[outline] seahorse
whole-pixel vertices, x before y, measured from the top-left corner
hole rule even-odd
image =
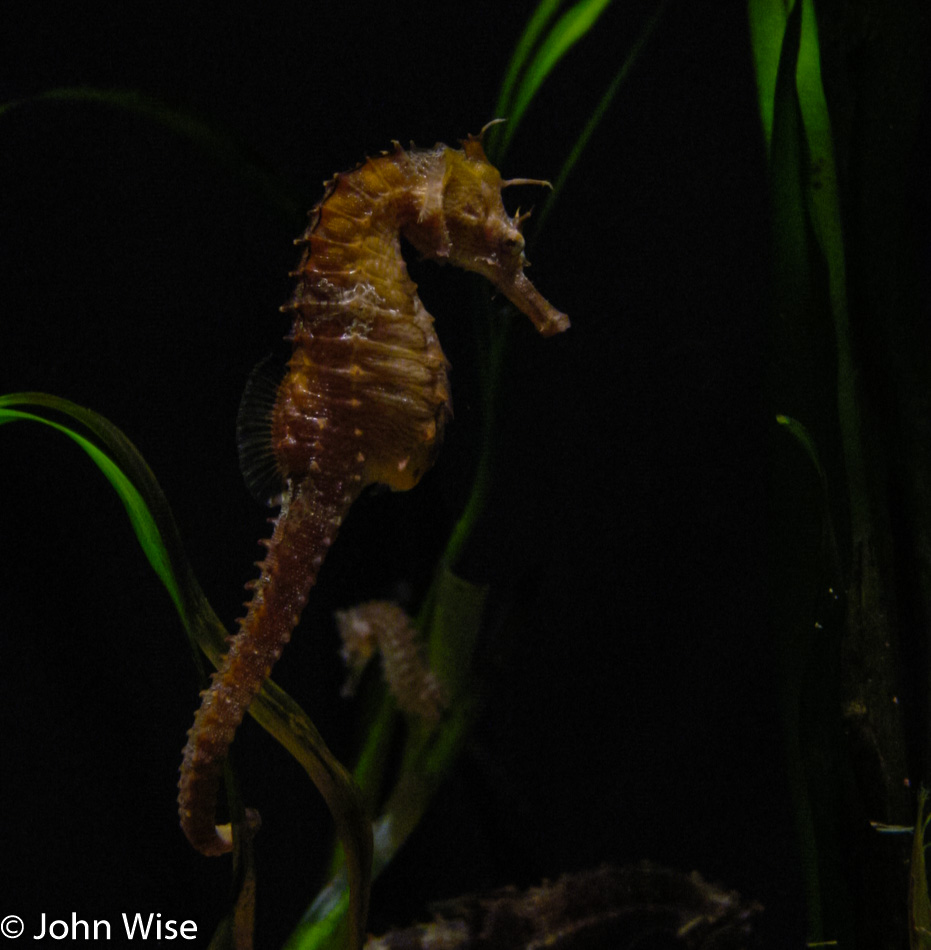
[[[448,701],[441,683],[430,669],[423,653],[413,621],[399,604],[388,601],[369,601],[334,614],[343,645],[341,655],[351,674],[342,691],[343,696],[352,696],[365,668],[377,649],[381,654],[384,676],[388,689],[402,711],[430,722],[438,722]]]
[[[310,211],[308,229],[295,243],[303,247],[293,298],[281,310],[292,315],[290,360],[259,425],[244,424],[243,465],[259,473],[264,464],[274,469],[280,488],[278,512],[257,579],[247,584],[252,596],[227,653],[203,694],[183,753],[178,802],[182,828],[193,846],[208,856],[229,852],[233,844],[230,825],[216,826],[216,802],[223,765],[238,726],[291,636],[326,554],[352,503],[367,486],[379,483],[398,491],[412,488],[432,464],[451,411],[447,360],[401,254],[401,236],[423,257],[483,274],[547,337],[569,328],[568,317],[549,304],[524,274],[523,215],[508,216],[502,200],[502,188],[519,184],[548,184],[528,179],[503,180],[484,152],[481,133],[461,141],[462,150],[438,144],[433,149],[401,148],[400,144],[327,182],[322,200]],[[264,428],[261,450],[255,444]]]

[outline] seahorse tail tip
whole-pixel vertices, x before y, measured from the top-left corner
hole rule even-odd
[[[217,853],[225,853],[231,851],[233,846],[233,837],[232,826],[229,822],[225,824],[215,826],[215,832],[218,846],[222,849]]]
[[[190,842],[198,851],[206,856],[219,856],[229,853],[233,850],[233,828],[231,823],[220,825],[215,825],[212,835],[192,837],[182,818],[182,825]],[[261,826],[261,818],[258,811],[254,809],[246,809],[244,822],[240,829],[240,834],[250,839],[257,833]]]
[[[194,834],[186,828],[182,821],[182,826],[191,845],[199,852],[207,857],[219,856],[231,852],[233,846],[231,825],[215,826],[213,833],[203,836]]]

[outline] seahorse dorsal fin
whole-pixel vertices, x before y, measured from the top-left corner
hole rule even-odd
[[[287,367],[284,358],[273,352],[259,362],[249,375],[240,403],[237,419],[237,440],[240,468],[250,493],[262,504],[273,505],[280,496],[284,486],[284,480],[278,466],[272,444],[272,414],[279,386]]]

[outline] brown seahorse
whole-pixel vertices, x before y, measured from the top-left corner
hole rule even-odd
[[[439,144],[432,149],[395,148],[328,182],[323,199],[311,210],[307,230],[297,242],[303,249],[294,296],[282,310],[293,314],[292,355],[267,413],[267,448],[280,484],[280,508],[258,578],[248,585],[253,594],[238,631],[203,697],[184,750],[179,787],[179,812],[184,833],[198,850],[209,855],[227,853],[232,845],[230,825],[215,825],[216,801],[222,767],[237,728],[297,624],[324,557],[353,501],[366,486],[379,482],[399,491],[413,487],[432,463],[451,409],[445,356],[401,254],[402,236],[425,258],[452,263],[485,276],[548,337],[569,327],[569,320],[542,297],[524,274],[523,216],[508,216],[501,199],[502,188],[517,184],[546,184],[524,179],[505,181],[485,157],[480,134],[462,141],[462,151]]]
[[[341,655],[350,672],[349,678],[342,691],[343,696],[352,696],[365,668],[377,650],[381,655],[384,679],[399,708],[404,712],[431,722],[438,722],[448,701],[441,683],[430,669],[423,654],[414,622],[398,604],[388,601],[369,601],[344,610],[335,612],[334,616],[343,645]]]

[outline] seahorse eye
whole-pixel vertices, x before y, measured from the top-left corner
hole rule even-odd
[[[522,235],[518,233],[510,233],[504,239],[503,244],[506,250],[515,257],[522,254],[525,246],[525,241]]]

